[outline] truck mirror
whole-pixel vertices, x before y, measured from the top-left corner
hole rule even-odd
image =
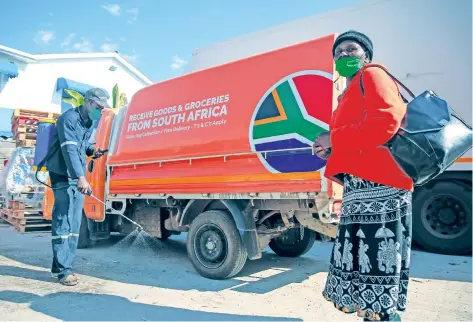
[[[94,161],[93,159],[89,161],[88,166],[88,170],[91,174],[93,172],[94,166]]]

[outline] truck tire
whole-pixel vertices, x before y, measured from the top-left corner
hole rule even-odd
[[[84,212],[83,211],[80,229],[78,244],[78,249],[81,249],[88,248],[92,245],[92,241],[90,238],[90,233],[88,227],[88,221],[86,216]]]
[[[294,228],[290,229],[285,232],[280,236],[271,240],[269,246],[278,256],[283,257],[298,257],[303,255],[309,251],[312,247],[316,239],[317,233],[309,229],[304,227],[302,239],[301,236],[300,228]]]
[[[201,213],[191,223],[187,239],[187,249],[188,255],[193,266],[200,275],[210,279],[220,280],[232,277],[239,273],[243,267],[247,259],[247,252],[244,246],[238,230],[232,217],[228,212],[219,210],[212,210]]]
[[[472,252],[472,194],[471,187],[459,181],[440,181],[431,188],[422,188],[416,192],[413,201],[413,237],[415,242],[422,247],[429,251],[443,254],[460,255]]]

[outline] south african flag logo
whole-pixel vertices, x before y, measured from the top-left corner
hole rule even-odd
[[[333,78],[331,73],[315,70],[308,70],[292,74],[279,81],[266,92],[256,107],[250,127],[250,143],[253,151],[257,152],[262,163],[268,170],[274,173],[305,172],[317,171],[325,166],[326,162],[312,154],[311,147],[316,136],[323,131],[327,131],[332,113],[333,97]]]

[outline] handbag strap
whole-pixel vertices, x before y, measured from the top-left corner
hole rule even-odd
[[[378,64],[373,64],[368,66],[364,69],[363,70],[360,75],[360,86],[363,97],[364,95],[364,89],[362,81],[362,77],[364,72],[366,69],[371,67],[375,67],[379,68],[383,70],[397,83],[414,99],[416,97],[410,89],[401,82],[394,76],[385,68],[382,66]],[[405,100],[407,103],[407,100],[400,94],[404,101]]]

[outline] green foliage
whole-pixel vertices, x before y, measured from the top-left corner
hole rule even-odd
[[[63,101],[70,104],[75,108],[76,108],[84,104],[84,98],[81,94],[77,92],[72,90],[67,89],[64,91],[72,97],[68,98],[63,98]]]
[[[127,99],[125,93],[120,93],[118,85],[116,83],[112,90],[112,107],[117,113],[121,107],[127,105]],[[74,90],[66,89],[65,92],[72,97],[62,98],[62,102],[63,101],[70,104],[75,108],[76,108],[84,104],[84,96]]]
[[[112,108],[116,109],[119,108],[119,91],[118,84],[115,84],[115,85],[112,90]]]
[[[120,96],[120,107],[126,106],[128,104],[127,102],[127,98],[125,93],[121,93]]]
[[[117,113],[122,107],[127,105],[127,101],[126,94],[124,93],[120,93],[120,91],[118,85],[117,83],[113,88],[112,91],[112,107]]]

